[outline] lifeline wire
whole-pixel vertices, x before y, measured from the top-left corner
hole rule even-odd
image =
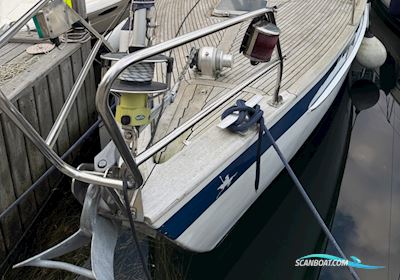
[[[239,113],[238,118],[228,129],[235,132],[243,132],[247,130],[252,126],[257,123],[259,124],[259,136],[257,146],[256,180],[255,178],[256,189],[258,188],[260,172],[260,167],[261,151],[263,136],[264,132],[274,148],[289,174],[295,185],[305,201],[307,205],[330,241],[331,241],[343,259],[348,259],[337,242],[322,218],[300,182],[276,143],[268,128],[265,126],[263,114],[264,112],[261,110],[259,105],[257,105],[253,108],[245,105],[245,101],[240,99],[241,100],[237,100],[236,105],[232,106],[222,113],[222,119],[234,112]],[[359,276],[351,266],[347,266],[354,279],[359,280]]]

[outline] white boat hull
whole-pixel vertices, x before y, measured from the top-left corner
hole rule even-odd
[[[120,21],[115,21],[114,25],[110,26],[112,22],[122,11],[126,5],[127,0],[115,0],[111,1],[97,0],[86,0],[88,18],[91,24],[98,32],[102,33],[108,29],[106,28],[111,28],[108,30],[112,30]],[[121,17],[121,19],[127,18],[129,9],[126,9],[124,13]]]
[[[127,0],[86,0],[86,7],[88,19],[93,27],[100,33],[104,32],[109,26],[111,30],[120,21],[116,21],[112,27],[110,25],[113,21],[122,11],[126,6]],[[2,26],[7,26],[18,19],[38,2],[38,0],[15,0],[17,1],[1,2],[0,5],[0,30]],[[32,20],[27,24],[31,30],[36,28]],[[126,18],[129,10],[127,9],[121,17],[121,19]]]
[[[263,154],[261,158],[261,166],[260,187],[256,192],[254,185],[256,164],[254,163],[231,185],[222,194],[217,200],[213,203],[187,228],[176,239],[169,237],[180,246],[193,251],[200,252],[204,252],[212,250],[223,238],[240,218],[282,170],[284,166],[271,146]],[[368,17],[368,12],[366,12],[358,30],[355,35],[351,43],[346,48],[331,69],[327,69],[326,79],[322,84],[318,85],[319,81],[316,82],[312,90],[318,86],[317,92],[309,103],[306,112],[287,130],[277,140],[278,145],[287,159],[290,160],[303,144],[324,116],[332,104],[345,80],[353,60],[361,43],[366,28]],[[304,92],[298,99],[292,108],[302,101],[307,92]],[[163,233],[168,236],[168,230],[163,227]],[[235,176],[234,173],[229,176]]]

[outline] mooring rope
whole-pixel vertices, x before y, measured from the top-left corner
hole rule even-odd
[[[342,258],[347,260],[347,258],[343,251],[325,223],[312,201],[309,197],[305,190],[278,146],[269,130],[266,126],[264,122],[263,112],[258,104],[254,108],[246,105],[244,100],[237,100],[236,105],[232,106],[222,113],[222,119],[235,112],[238,113],[238,119],[233,124],[228,127],[228,129],[234,132],[244,132],[256,124],[259,124],[259,135],[257,145],[256,175],[255,184],[257,190],[259,185],[261,156],[262,154],[261,150],[264,133],[272,145],[289,174],[295,185],[322,229],[339,253]],[[359,280],[359,276],[351,266],[347,266],[354,279]]]
[[[134,221],[134,218],[130,207],[128,191],[128,183],[126,178],[124,178],[123,181],[123,196],[126,214],[127,217],[129,221],[131,232],[134,242],[136,248],[139,256],[140,261],[143,271],[146,280],[152,280],[151,274],[148,268],[147,263],[144,257],[143,253],[141,249],[139,239],[138,241],[137,233]]]

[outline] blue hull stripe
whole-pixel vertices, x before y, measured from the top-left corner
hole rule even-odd
[[[231,176],[237,173],[233,179],[232,184],[256,161],[256,143],[254,143],[217,176],[197,194],[180,209],[158,229],[162,233],[172,239],[176,239],[212,204],[216,201],[219,193],[217,189],[222,183],[219,177],[223,178],[227,175]],[[336,66],[336,62],[318,83],[300,100],[270,129],[271,133],[275,140],[279,139],[308,109],[310,103],[322,85]],[[272,145],[265,135],[263,138],[262,154]],[[254,182],[247,182],[250,184],[254,184]],[[261,168],[268,168],[267,165]]]

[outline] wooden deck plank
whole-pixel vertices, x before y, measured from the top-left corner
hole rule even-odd
[[[80,90],[76,99],[77,108],[78,110],[78,115],[80,131],[81,134],[84,133],[88,126],[87,100],[85,95],[86,93],[85,85],[83,84]],[[82,68],[82,58],[80,50],[74,53],[71,57],[72,61],[72,67],[73,71],[74,81],[75,82]]]
[[[0,158],[4,161],[0,166],[0,179],[1,177],[0,186],[1,195],[0,198],[0,212],[1,212],[14,202],[16,198],[16,196],[11,175],[6,148],[3,132],[2,125],[0,121]],[[22,227],[19,215],[19,210],[17,206],[7,214],[0,222],[0,226],[3,230],[3,243],[5,249],[10,249],[15,245],[19,238],[22,234]],[[2,259],[0,256],[0,264]]]
[[[13,47],[11,50],[4,55],[0,57],[0,65],[6,64],[7,63],[11,61],[16,57],[22,53],[25,52],[26,48],[30,46],[31,45],[25,44],[18,44],[18,46]]]
[[[51,98],[51,104],[53,116],[54,121],[57,117],[64,103],[64,100],[62,86],[61,76],[59,67],[55,67],[47,76],[49,87],[50,92],[52,93]],[[68,126],[67,121],[61,131],[57,141],[57,145],[59,154],[62,155],[68,148],[70,144],[69,141],[68,130]]]
[[[28,159],[32,182],[35,182],[46,170],[46,164],[44,156],[40,152],[32,142],[25,138],[25,142],[28,158]],[[35,99],[32,88],[28,88],[26,93],[18,100],[19,110],[29,122],[35,129],[36,131],[40,132],[38,113],[36,109],[36,104]],[[34,192],[37,205],[41,205],[47,198],[49,194],[49,185],[46,179]]]
[[[40,130],[39,132],[43,139],[45,139],[49,133],[51,129],[54,122],[53,117],[49,87],[46,76],[41,79],[34,86],[34,92],[37,109],[37,113],[39,122],[39,126]],[[49,176],[48,181],[51,186],[57,186],[62,178],[61,174],[57,171]],[[47,169],[53,165],[46,159],[46,165]],[[57,146],[55,146],[54,149],[57,153]]]
[[[9,43],[7,44],[1,48],[0,49],[0,58],[4,56],[13,49],[19,45],[21,44],[18,43]]]
[[[5,84],[0,86],[1,89],[6,95],[10,100],[15,101],[18,97],[21,92],[26,88],[31,87],[35,83],[42,77],[46,76],[53,68],[64,60],[77,50],[78,50],[81,44],[71,44],[66,45],[61,49],[56,48],[47,54],[39,55],[35,56],[36,60],[32,60],[33,64],[29,64],[25,71],[16,76]]]
[[[60,65],[60,69],[61,77],[63,92],[64,99],[66,99],[69,93],[72,88],[74,82],[73,78],[71,62],[70,58],[66,58]],[[78,139],[79,135],[80,127],[79,129],[78,111],[77,106],[75,101],[67,120],[69,139],[69,143],[73,143]]]
[[[5,140],[9,163],[11,167],[11,175],[16,196],[19,197],[32,183],[24,137],[21,131],[3,114],[2,114],[1,118]],[[32,192],[24,201],[20,203],[19,209],[23,227],[27,226],[34,217],[37,211],[37,208],[34,195]]]
[[[178,121],[177,126],[182,124],[185,122],[197,112],[201,110],[204,106],[206,100],[212,92],[213,88],[212,86],[198,85],[193,85],[195,94],[192,95],[192,99],[185,99],[181,101],[187,102],[188,106],[180,106],[182,109],[181,118],[177,119]],[[174,144],[169,145],[165,151],[161,153],[162,155],[162,161],[168,160],[169,156],[174,154],[185,146],[185,142],[190,136],[193,130],[188,130],[187,133],[183,134],[180,138],[172,143]],[[189,87],[188,90],[192,90]],[[185,113],[186,110],[189,113]],[[185,96],[190,96],[189,94]]]
[[[88,120],[89,124],[93,124],[96,120],[97,118],[97,114],[95,102],[96,91],[95,78],[94,72],[93,68],[91,68],[85,80],[85,88],[87,107],[88,116]],[[90,42],[90,41],[84,44],[81,49],[82,59],[83,63],[85,62],[89,55],[91,49]]]

